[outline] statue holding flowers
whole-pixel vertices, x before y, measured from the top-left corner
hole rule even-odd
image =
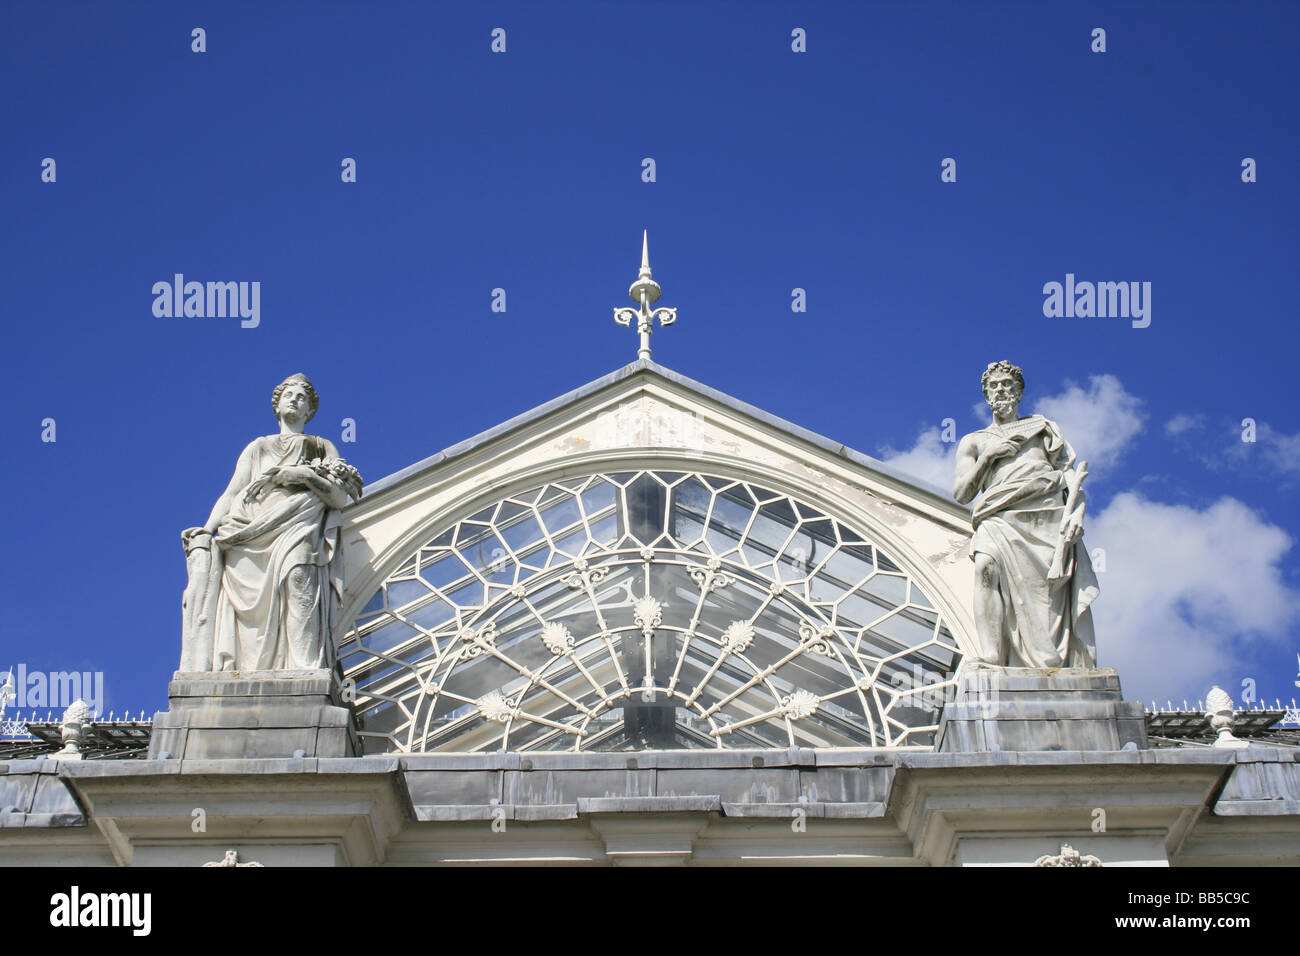
[[[346,463],[329,440],[303,432],[320,404],[316,390],[303,374],[288,377],[273,392],[272,405],[281,427],[278,434],[256,438],[242,451],[230,483],[216,503],[205,525],[182,532],[189,579],[183,602],[182,671],[255,671],[332,667],[330,636],[341,598],[338,511],[361,495],[362,481],[356,469]]]

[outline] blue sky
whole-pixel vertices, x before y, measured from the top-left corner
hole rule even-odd
[[[341,449],[370,482],[633,360],[636,337],[610,320],[636,270],[642,228],[650,229],[652,265],[679,323],[654,338],[657,362],[860,450],[941,477],[951,451],[937,431],[943,419],[978,428],[979,375],[987,361],[1009,357],[1026,368],[1025,409],[1052,411],[1093,469],[1088,545],[1108,550],[1097,609],[1100,663],[1118,665],[1129,697],[1202,697],[1212,680],[1240,698],[1245,679],[1269,699],[1296,695],[1300,442],[1294,386],[1299,134],[1296,4],[738,3],[5,5],[0,11],[0,264],[7,337],[0,383],[6,468],[0,667],[105,671],[107,709],[160,710],[179,652],[182,528],[203,523],[245,443],[274,429],[269,392],[289,372],[307,372],[323,396],[312,430],[339,443],[342,418],[356,419],[358,441]],[[152,286],[178,273],[197,281],[260,281],[260,322],[154,316]],[[1151,282],[1151,323],[1043,315],[1044,283],[1077,280]],[[340,182],[343,157],[357,160],[357,183]],[[806,289],[807,313],[791,313],[793,288]],[[1256,160],[1258,182],[1242,183],[1242,158]],[[492,289],[506,289],[507,312],[490,311]],[[191,52],[192,28],[206,29],[206,53]],[[946,157],[957,160],[957,182],[939,181]],[[1091,52],[1093,28],[1106,29],[1106,53]],[[793,28],[806,30],[807,52],[791,51]],[[506,29],[506,53],[489,50],[496,27]],[[1241,441],[1243,418],[1257,422],[1256,442]],[[56,182],[41,182],[44,158],[56,160]],[[643,158],[655,159],[656,182],[642,182]],[[44,419],[56,420],[56,442],[41,441]]]

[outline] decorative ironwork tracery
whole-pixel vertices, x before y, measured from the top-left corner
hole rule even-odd
[[[340,660],[356,688],[360,730],[367,752],[779,747],[929,747],[960,653],[932,600],[875,543],[795,498],[732,479],[690,473],[626,472],[558,481],[502,500],[432,538],[384,582],[341,643]]]

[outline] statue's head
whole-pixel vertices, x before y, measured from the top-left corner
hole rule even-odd
[[[298,373],[288,377],[274,389],[272,397],[272,405],[277,419],[282,419],[281,402],[287,392],[291,395],[299,393],[303,394],[307,402],[307,414],[304,419],[304,423],[311,420],[315,415],[319,405],[319,396],[311,383],[304,374]]]
[[[999,404],[1010,403],[1013,407],[1018,404],[1023,394],[1024,382],[1022,369],[1006,359],[988,365],[982,376],[981,382],[984,395],[987,402],[996,409]]]

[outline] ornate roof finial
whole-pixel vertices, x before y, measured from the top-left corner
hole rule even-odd
[[[3,686],[0,686],[0,717],[3,717],[7,704],[14,700],[16,696],[14,691],[13,672],[11,667],[5,679]]]
[[[1216,685],[1212,687],[1205,700],[1206,713],[1211,729],[1218,734],[1213,746],[1219,748],[1245,748],[1249,746],[1248,742],[1236,737],[1232,734],[1235,712],[1232,699],[1224,690]]]
[[[653,280],[648,255],[648,231],[643,231],[643,243],[641,267],[637,280],[629,287],[629,297],[640,307],[636,309],[623,307],[614,309],[614,319],[618,325],[629,327],[634,318],[637,322],[637,328],[640,338],[638,358],[647,360],[651,358],[650,339],[654,320],[658,318],[661,328],[673,324],[676,320],[676,308],[650,309],[661,295],[661,287]]]

